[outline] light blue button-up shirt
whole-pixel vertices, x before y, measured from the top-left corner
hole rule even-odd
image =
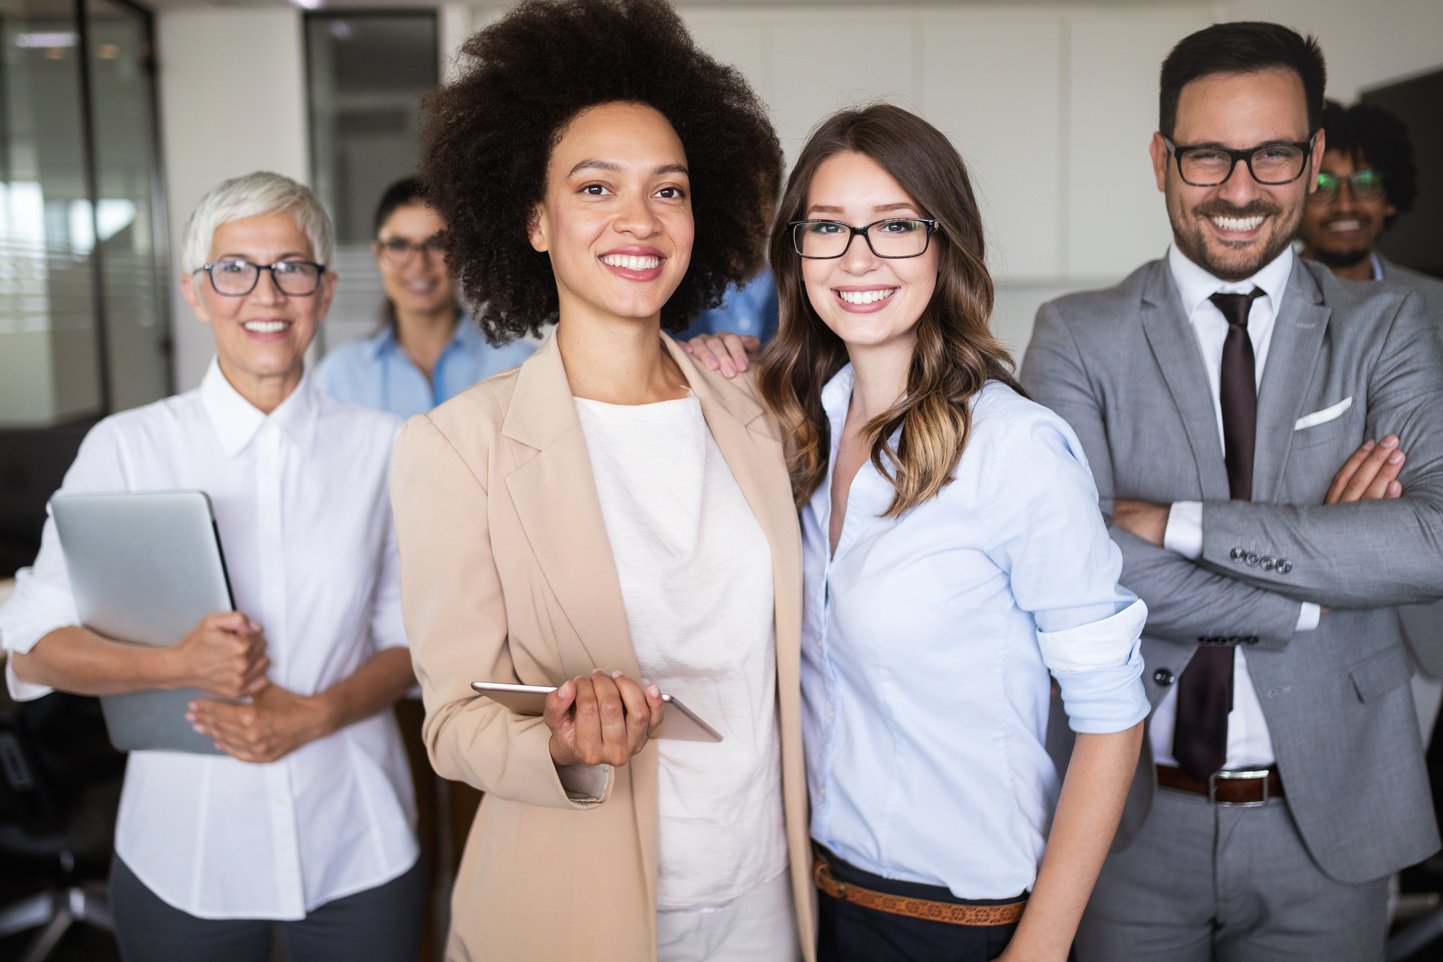
[[[431,380],[418,368],[397,341],[391,324],[369,338],[338,346],[322,359],[314,372],[318,387],[339,399],[390,412],[405,418],[426,412],[480,380],[519,365],[535,350],[535,343],[518,340],[497,348],[488,344],[474,321],[462,312],[454,336],[438,357]]]
[[[1061,781],[1044,747],[1052,675],[1058,681],[1073,730],[1103,734],[1128,729],[1148,713],[1138,641],[1147,609],[1117,582],[1122,558],[1103,525],[1094,485],[1078,439],[1062,419],[997,382],[989,382],[974,401],[972,431],[952,481],[938,496],[897,518],[882,518],[894,489],[867,461],[854,479],[835,556],[828,557],[832,470],[801,512],[804,562],[803,719],[814,837],[847,861],[881,876],[946,887],[960,898],[998,900],[1032,888]],[[831,426],[833,467],[854,383],[850,365],[826,384],[821,399]]]

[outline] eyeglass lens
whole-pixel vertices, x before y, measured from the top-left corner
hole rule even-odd
[[[241,296],[249,293],[257,286],[260,270],[269,270],[276,287],[284,294],[295,296],[309,295],[317,290],[323,269],[321,265],[306,261],[283,261],[270,265],[258,265],[242,259],[233,259],[213,263],[206,268],[214,288],[219,293],[232,296]]]
[[[407,263],[418,251],[433,259],[444,257],[442,239],[436,234],[418,245],[405,238],[394,237],[383,240],[378,240],[377,244],[383,256],[392,264],[399,265]]]
[[[1343,183],[1347,184],[1353,197],[1358,200],[1368,200],[1381,196],[1383,192],[1383,179],[1380,172],[1371,169],[1358,171],[1346,177],[1339,177],[1323,172],[1318,173],[1317,189],[1312,196],[1314,200],[1324,203],[1330,203],[1336,199]]]
[[[802,257],[817,258],[838,258],[847,251],[855,233],[862,233],[876,255],[885,258],[901,258],[918,256],[926,251],[929,241],[929,224],[926,220],[898,218],[880,221],[856,231],[849,225],[833,221],[805,221],[795,225],[793,235],[795,249]]]
[[[1224,182],[1231,176],[1237,161],[1245,161],[1255,180],[1262,184],[1275,185],[1290,183],[1301,175],[1308,151],[1304,148],[1289,144],[1262,145],[1251,151],[1229,151],[1221,148],[1201,147],[1178,148],[1178,162],[1184,181],[1195,186],[1215,186]]]

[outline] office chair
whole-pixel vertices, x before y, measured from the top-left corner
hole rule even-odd
[[[125,758],[108,744],[96,700],[57,693],[29,703],[0,702],[0,853],[8,869],[26,869],[26,877],[45,879],[47,888],[0,909],[0,939],[34,928],[41,929],[22,956],[23,962],[41,962],[48,957],[72,925],[80,921],[113,932],[106,887]]]

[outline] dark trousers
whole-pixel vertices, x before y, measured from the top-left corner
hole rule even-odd
[[[1003,952],[1015,931],[1017,925],[977,926],[956,925],[881,912],[818,894],[818,962],[961,962],[985,962],[996,958]],[[840,882],[890,894],[956,904],[998,904],[994,902],[971,902],[955,898],[946,888],[888,879],[868,873],[828,853],[833,875]]]
[[[131,962],[268,962],[273,938],[277,935],[288,962],[354,962],[415,962],[418,955],[426,877],[421,861],[391,882],[322,905],[300,920],[202,919],[176,909],[158,898],[117,856],[112,863],[110,897],[122,959]]]

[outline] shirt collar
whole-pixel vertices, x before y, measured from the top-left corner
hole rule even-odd
[[[829,379],[822,389],[821,394],[822,407],[835,428],[836,423],[845,417],[853,390],[855,377],[852,365],[848,363]],[[838,432],[834,429],[833,444],[839,441]]]
[[[448,346],[477,348],[484,344],[484,337],[478,326],[466,311],[462,310],[458,315],[458,323]],[[395,336],[395,322],[389,319],[384,327],[369,339],[374,356],[379,358],[383,355],[399,349],[400,345]]]
[[[318,408],[309,372],[305,373],[297,389],[267,416],[237,392],[220,369],[217,359],[213,358],[200,386],[201,401],[216,433],[224,455],[229,459],[242,452],[267,422],[274,423],[278,429],[303,451],[311,450],[315,437]]]
[[[1272,315],[1276,317],[1280,312],[1281,301],[1293,268],[1294,254],[1290,246],[1286,247],[1276,258],[1250,277],[1238,282],[1226,282],[1214,276],[1180,252],[1175,245],[1171,245],[1168,254],[1168,265],[1179,293],[1184,313],[1190,320],[1199,306],[1213,294],[1220,291],[1245,293],[1256,287],[1261,289],[1270,302]]]

